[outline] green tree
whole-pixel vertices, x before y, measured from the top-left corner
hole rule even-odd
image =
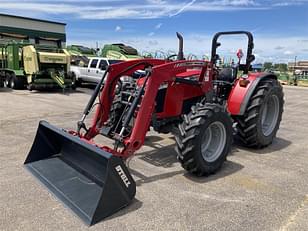
[[[281,63],[279,66],[279,71],[283,72],[287,72],[288,70],[288,65],[285,63]]]
[[[287,64],[283,63],[277,63],[279,64],[275,64],[274,67],[274,68],[276,71],[285,72],[288,70]]]
[[[269,70],[273,68],[273,63],[271,62],[265,62],[263,65],[263,69],[265,70]]]

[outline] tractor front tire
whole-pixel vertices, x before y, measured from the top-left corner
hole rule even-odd
[[[221,105],[207,103],[205,104],[198,104],[192,107],[191,111],[188,115],[184,115],[183,122],[179,126],[179,133],[176,138],[178,158],[183,168],[193,175],[201,176],[213,174],[220,169],[231,149],[233,136],[232,135],[232,122],[230,116]]]
[[[282,88],[278,80],[274,79],[266,78],[267,79],[262,79],[256,88],[248,103],[246,110],[243,116],[239,116],[234,118],[236,122],[238,122],[237,128],[238,132],[237,137],[239,138],[240,142],[244,144],[244,146],[256,148],[262,148],[270,145],[275,137],[277,132],[279,128],[282,117],[284,100],[283,97],[284,97],[283,93]]]

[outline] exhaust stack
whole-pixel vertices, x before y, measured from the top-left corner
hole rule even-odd
[[[180,33],[176,32],[177,37],[179,40],[179,49],[177,57],[178,60],[184,60],[183,44],[183,37]]]

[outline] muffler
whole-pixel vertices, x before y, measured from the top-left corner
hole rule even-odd
[[[123,161],[119,158],[93,145],[87,143],[63,130],[51,125],[45,121],[40,121],[36,136],[32,147],[24,163],[25,167],[62,202],[84,221],[88,225],[92,225],[113,214],[130,203],[134,197],[136,192],[136,185]]]

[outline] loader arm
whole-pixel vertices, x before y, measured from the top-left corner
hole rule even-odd
[[[131,136],[124,140],[125,146],[126,148],[122,151],[122,155],[126,157],[130,156],[144,144],[145,137],[151,122],[152,117],[155,107],[155,99],[157,95],[160,85],[164,83],[173,84],[177,84],[177,79],[184,79],[186,76],[178,77],[181,73],[185,73],[190,68],[200,68],[200,72],[199,75],[204,74],[207,67],[207,62],[181,61],[177,61],[154,67],[153,68],[152,74],[147,84],[147,87],[137,115],[134,128],[133,128]],[[196,92],[205,92],[212,86],[207,82],[203,81],[199,81],[200,84],[194,86]]]
[[[96,109],[95,115],[92,121],[91,127],[90,127],[88,132],[83,137],[88,140],[92,139],[99,134],[100,129],[106,121],[107,121],[111,105],[115,95],[115,88],[117,83],[121,77],[126,75],[130,76],[136,71],[151,66],[159,65],[165,63],[165,60],[151,59],[145,59],[141,61],[137,60],[123,62],[111,65],[108,70],[107,77],[103,87],[100,89],[101,93],[97,91],[97,95],[91,96],[94,98],[99,97],[99,103]],[[91,106],[93,105],[89,105],[87,107]]]
[[[104,86],[102,90],[102,94],[98,96],[100,102],[98,106],[90,128],[86,134],[82,137],[89,141],[99,134],[100,130],[108,119],[110,110],[115,94],[115,88],[117,83],[121,76],[132,75],[136,70],[145,68],[151,66],[151,72],[143,95],[138,109],[133,128],[129,137],[126,137],[123,141],[124,148],[119,152],[109,147],[103,146],[102,148],[111,152],[115,155],[125,158],[130,156],[143,145],[146,134],[150,125],[155,105],[155,99],[160,86],[163,84],[191,84],[193,88],[197,92],[206,92],[211,86],[209,81],[203,81],[205,75],[209,74],[206,70],[209,62],[201,61],[184,61],[171,62],[153,59],[145,59],[141,61],[137,60],[111,65]],[[184,73],[196,73],[196,68],[200,72],[196,81],[186,80]],[[179,79],[185,79],[184,83]]]

